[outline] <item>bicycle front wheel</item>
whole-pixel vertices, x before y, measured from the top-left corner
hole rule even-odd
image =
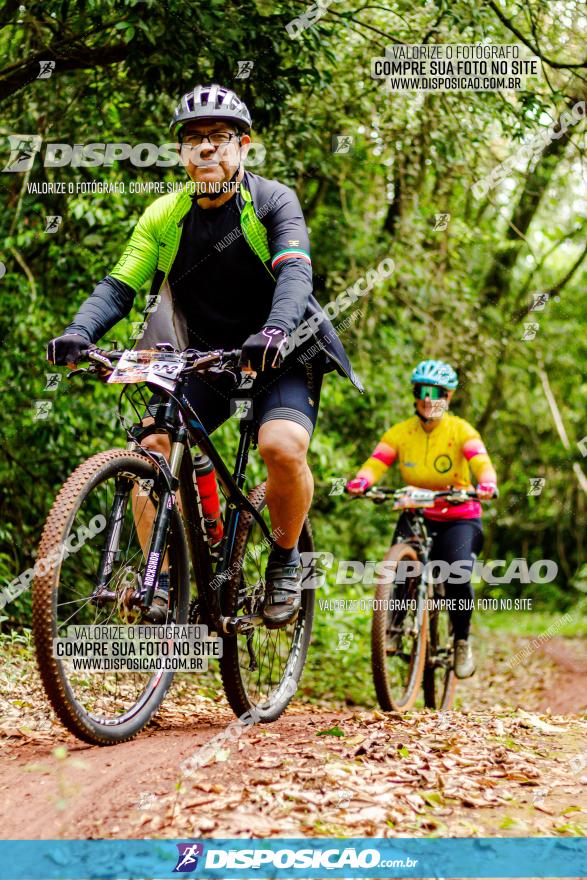
[[[237,718],[250,711],[254,720],[265,723],[274,721],[284,712],[296,689],[306,660],[313,622],[315,593],[313,589],[303,589],[301,607],[296,620],[281,629],[269,630],[263,625],[253,628],[249,633],[225,637],[220,667],[226,696]],[[261,613],[265,587],[264,574],[269,552],[269,548],[259,525],[249,513],[241,513],[229,569],[237,572],[226,585],[223,600],[224,613],[231,617]],[[269,519],[265,499],[265,482],[252,490],[248,497],[257,510],[263,513],[269,526]],[[306,518],[298,543],[299,553],[314,551],[310,523]],[[305,581],[311,573],[312,562],[305,569]]]
[[[456,687],[456,677],[454,673],[454,636],[448,612],[440,609],[434,609],[430,614],[429,635],[423,680],[425,707],[443,711],[451,709],[453,705]]]
[[[385,557],[389,574],[379,575],[376,587],[371,636],[372,652],[372,670],[378,702],[384,711],[405,712],[413,707],[417,699],[422,677],[426,655],[428,612],[421,602],[420,587],[421,574],[401,578],[402,563],[418,563],[418,555],[412,546],[402,543],[391,546]]]
[[[124,625],[140,622],[140,612],[133,603],[133,596],[141,589],[146,557],[139,536],[140,525],[153,521],[158,507],[158,471],[144,455],[122,450],[110,450],[95,455],[78,467],[62,487],[47,518],[38,552],[39,572],[33,585],[33,630],[37,660],[42,682],[53,709],[67,729],[86,742],[107,745],[130,740],[147,724],[159,707],[172,682],[173,671],[142,672],[96,671],[83,667],[78,658],[59,658],[54,656],[53,639],[66,637],[68,628],[77,626]],[[167,622],[187,623],[190,589],[187,541],[180,513],[175,505],[172,512],[166,550],[169,567],[170,588]],[[106,589],[96,589],[102,582]]]

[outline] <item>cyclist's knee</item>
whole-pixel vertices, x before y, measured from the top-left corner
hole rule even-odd
[[[167,458],[169,458],[170,450],[170,443],[168,435],[160,433],[161,434],[150,434],[141,441],[142,446],[151,452],[154,452],[162,454]]]
[[[306,461],[306,455],[309,443],[309,437],[306,429],[294,422],[285,420],[270,420],[262,425],[259,434],[259,452],[268,467],[289,468],[298,468],[304,465]]]

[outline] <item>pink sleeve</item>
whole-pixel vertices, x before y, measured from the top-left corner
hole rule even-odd
[[[481,439],[479,438],[474,438],[466,441],[463,445],[462,450],[465,457],[469,462],[474,457],[478,455],[487,455],[487,451]]]
[[[385,443],[378,443],[371,457],[372,458],[376,459],[388,467],[394,462],[397,457],[397,451]]]

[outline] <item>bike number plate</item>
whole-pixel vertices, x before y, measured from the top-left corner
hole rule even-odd
[[[185,357],[175,352],[165,352],[154,350],[146,349],[142,350],[126,350],[108,380],[108,383],[121,384],[140,383],[145,382],[169,391],[173,391],[178,377],[185,365]]]
[[[407,492],[394,502],[394,509],[419,508],[429,508],[434,506],[435,502],[435,496],[432,490],[414,488]]]

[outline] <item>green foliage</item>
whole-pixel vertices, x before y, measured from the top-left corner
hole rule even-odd
[[[586,357],[583,253],[587,221],[581,169],[586,128],[580,122],[550,163],[536,199],[525,185],[542,160],[517,164],[512,176],[477,200],[470,187],[585,93],[573,71],[546,68],[549,77],[530,82],[529,92],[502,94],[389,94],[369,74],[370,59],[392,41],[416,43],[429,36],[438,42],[515,41],[487,4],[439,1],[417,7],[404,1],[359,12],[345,2],[333,5],[317,24],[292,41],[284,27],[302,6],[244,0],[240,4],[90,0],[84,3],[30,2],[22,12],[2,12],[0,94],[4,97],[3,132],[40,132],[45,143],[166,142],[170,115],[179,96],[197,81],[218,80],[235,87],[250,103],[258,136],[267,147],[267,162],[254,170],[296,186],[310,227],[317,295],[324,304],[385,257],[395,260],[395,273],[356,304],[362,312],[342,336],[367,389],[362,397],[334,373],[325,378],[319,426],[310,451],[316,486],[313,514],[317,545],[343,559],[381,559],[393,526],[388,512],[329,494],[332,478],[351,476],[388,425],[411,414],[408,373],[420,357],[443,356],[459,367],[462,379],[454,410],[480,427],[498,471],[502,497],[487,516],[484,557],[555,559],[561,569],[556,584],[520,588],[547,606],[565,609],[576,602],[585,579],[585,500],[571,467],[583,461],[576,444],[587,432],[584,420],[586,385],[578,373]],[[137,168],[127,162],[99,168],[43,168],[38,157],[30,174],[1,174],[3,262],[7,270],[0,282],[0,381],[3,393],[0,548],[0,581],[8,581],[32,564],[45,515],[66,475],[89,454],[125,442],[115,415],[116,393],[98,384],[62,380],[55,392],[46,390],[45,344],[63,329],[95,283],[111,269],[137,219],[152,198],[139,195],[37,195],[27,192],[27,183],[86,181],[178,181],[181,169]],[[527,2],[542,35],[541,48],[548,57],[581,58],[585,21],[571,1],[568,16],[555,16],[546,3]],[[571,451],[565,450],[554,426],[537,369],[543,363],[570,437]],[[357,640],[336,658],[353,700],[354,659],[368,648]],[[508,254],[515,254],[497,299],[487,298],[486,279]],[[105,343],[129,343],[130,322],[139,319],[145,291],[140,291],[134,313],[106,335]],[[12,623],[29,621],[31,600],[25,593],[6,610]],[[519,317],[533,292],[555,290],[544,310]],[[315,647],[326,652],[336,640],[338,625],[316,631]],[[229,423],[217,433],[223,453],[235,453],[234,425]],[[38,56],[57,59],[53,77],[36,80]],[[527,228],[511,238],[512,215],[519,204],[527,212]],[[350,154],[331,153],[333,135],[353,135]],[[33,402],[46,398],[53,404],[48,420],[35,420]],[[44,233],[44,218],[50,214],[64,218],[57,234]],[[250,79],[236,80],[239,59],[255,62]],[[540,497],[527,496],[531,476],[547,480]],[[254,455],[249,474],[250,486],[263,478],[263,467]],[[535,340],[522,340],[527,321],[540,323]],[[450,213],[447,230],[434,230],[438,213]],[[506,3],[505,15],[518,16],[517,7]],[[368,619],[351,624],[357,637]],[[9,158],[5,140],[0,163]],[[526,33],[523,14],[515,22]],[[386,480],[399,485],[395,471]]]

